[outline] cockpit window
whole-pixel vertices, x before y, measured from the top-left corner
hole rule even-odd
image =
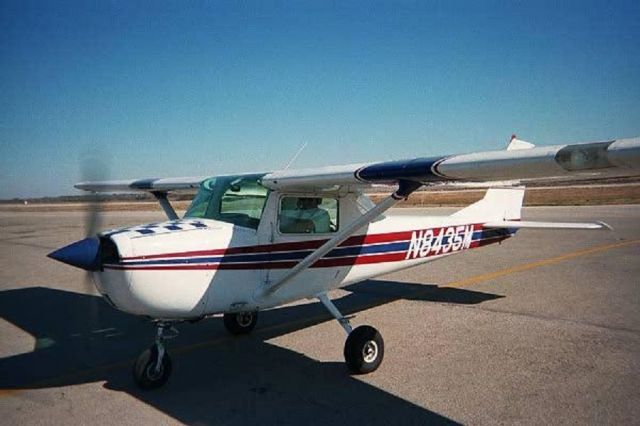
[[[263,174],[253,175],[223,176],[205,180],[201,185],[199,190],[187,211],[184,217],[213,219],[234,224],[239,226],[257,229],[269,191],[258,182]]]

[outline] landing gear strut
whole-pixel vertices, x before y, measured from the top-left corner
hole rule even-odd
[[[347,337],[344,348],[344,355],[345,361],[350,371],[355,374],[366,374],[375,371],[380,365],[384,356],[384,342],[380,333],[373,327],[365,325],[352,329],[349,318],[343,316],[327,296],[324,293],[317,296],[318,298],[344,329],[347,334]]]
[[[169,339],[175,337],[178,333],[176,329],[169,323],[158,321],[156,324],[156,336],[154,344],[148,349],[141,353],[134,364],[133,369],[133,377],[135,382],[141,389],[148,390],[158,388],[164,385],[168,380],[172,370],[172,365],[171,360],[168,354],[165,350],[163,343],[165,339]],[[164,335],[167,330],[172,334]]]

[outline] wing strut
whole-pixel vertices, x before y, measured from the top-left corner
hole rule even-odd
[[[170,220],[176,220],[179,218],[172,206],[168,200],[167,196],[167,192],[161,191],[154,191],[152,193],[159,203],[165,213]]]
[[[288,284],[297,276],[361,228],[369,223],[385,211],[392,207],[401,200],[406,198],[423,184],[407,180],[401,180],[396,191],[378,203],[368,211],[345,227],[325,243],[302,260],[285,274],[280,280],[273,284],[262,289],[259,294],[259,297],[265,297],[274,293],[284,286]]]

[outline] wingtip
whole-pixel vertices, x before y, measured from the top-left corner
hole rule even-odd
[[[600,225],[601,225],[602,229],[605,229],[613,232],[614,228],[605,222],[601,221],[597,221],[596,223]]]

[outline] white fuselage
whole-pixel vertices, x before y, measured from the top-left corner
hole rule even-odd
[[[324,292],[380,275],[414,266],[469,249],[500,241],[511,235],[503,230],[482,230],[482,217],[456,216],[389,216],[381,218],[361,229],[299,275],[285,287],[265,297],[260,289],[278,281],[286,272],[330,238],[329,234],[282,235],[278,231],[275,212],[280,193],[272,192],[267,202],[260,225],[256,230],[208,219],[185,219],[124,229],[105,233],[118,247],[119,261],[104,264],[102,271],[93,272],[97,287],[116,308],[130,313],[160,319],[189,319],[222,312],[247,311],[269,308],[298,299],[311,297]],[[347,223],[361,213],[363,208],[356,193],[340,196],[340,222]]]

